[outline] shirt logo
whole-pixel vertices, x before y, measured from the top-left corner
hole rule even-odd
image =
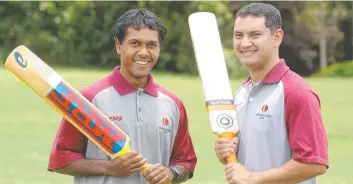
[[[265,103],[262,107],[262,112],[266,112],[268,109],[268,105],[266,104]]]
[[[164,133],[164,134],[172,132],[171,131],[171,130],[169,126],[169,122],[168,118],[162,118],[161,123],[158,127],[158,129]]]
[[[260,119],[271,118],[271,114],[269,113],[265,113],[267,112],[269,108],[267,104],[264,104],[261,109],[261,112],[263,113],[257,113],[256,116]]]
[[[108,118],[112,121],[121,121],[122,120],[122,116],[111,116]]]
[[[162,120],[162,124],[165,126],[168,126],[169,122],[167,118],[163,118]]]

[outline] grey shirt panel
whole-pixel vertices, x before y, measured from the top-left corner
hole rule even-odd
[[[148,163],[160,163],[163,165],[169,165],[172,150],[179,123],[180,112],[175,102],[171,98],[164,94],[159,92],[157,97],[151,95],[143,91],[142,89],[135,92],[124,95],[120,95],[113,87],[109,87],[99,92],[93,99],[92,103],[108,117],[115,116],[121,116],[121,118],[114,121],[112,121],[127,134],[130,136],[130,147],[140,153],[146,158]],[[74,176],[75,184],[123,184],[146,183],[144,179],[140,173],[136,173],[127,177],[97,176],[90,177],[88,176]],[[99,159],[107,160],[111,159],[92,142],[88,141],[85,158],[94,159]]]
[[[290,148],[287,133],[287,129],[285,119],[285,100],[283,83],[280,81],[276,83],[260,83],[253,86],[250,81],[239,88],[236,92],[234,98],[240,126],[240,131],[238,135],[239,141],[238,153],[237,154],[239,162],[245,166],[249,171],[256,172],[268,170],[274,168],[278,168],[290,160],[292,156],[292,152]],[[302,183],[303,184],[316,184],[316,177]]]

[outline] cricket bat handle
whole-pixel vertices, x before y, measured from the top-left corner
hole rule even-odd
[[[225,133],[221,133],[219,136],[219,138],[224,138],[229,140],[232,141],[232,140],[236,135],[236,133],[230,132],[223,132]],[[236,153],[234,152],[232,152],[231,155],[226,158],[226,160],[228,164],[231,163],[237,162],[237,160]]]
[[[141,171],[142,175],[143,174],[148,171],[149,167],[149,164],[145,163],[145,164],[142,170]],[[171,182],[165,182],[162,184],[171,184]]]
[[[112,159],[115,159],[122,156],[126,154],[132,150],[128,142],[127,145],[121,150],[119,154],[115,155],[116,157]],[[147,163],[145,163],[142,170],[140,171],[142,175],[143,174],[148,171],[149,167],[149,164]],[[163,183],[166,184],[171,184],[169,183]]]
[[[123,148],[119,154],[117,154],[115,158],[112,159],[114,159],[118,157],[120,157],[126,154],[132,150],[128,142],[127,145]],[[141,173],[142,173],[148,170],[149,166],[149,164],[147,163],[145,163],[142,170],[141,169]]]

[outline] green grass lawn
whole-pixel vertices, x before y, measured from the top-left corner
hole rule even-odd
[[[0,90],[2,95],[0,117],[0,143],[1,147],[0,156],[0,184],[53,184],[72,183],[71,177],[48,172],[46,169],[51,145],[58,127],[61,116],[53,110],[30,89],[17,79],[14,75],[4,68],[0,68]],[[353,183],[352,169],[353,165],[353,124],[348,116],[353,110],[353,100],[351,96],[353,91],[353,79],[312,78],[308,80],[321,97],[325,124],[329,137],[329,144],[330,168],[327,173],[319,178],[321,184],[344,184]],[[187,183],[194,184],[212,184],[225,183],[222,165],[218,163],[213,151],[213,147],[216,136],[211,133],[207,114],[204,105],[204,98],[199,77],[193,77],[159,74],[155,76],[156,81],[179,96],[184,103],[188,111],[191,134],[195,145],[198,157],[198,163],[194,178]],[[100,71],[66,70],[62,69],[57,72],[70,83],[78,89],[102,77],[110,71]],[[233,80],[232,84],[233,90],[240,84],[241,80]]]

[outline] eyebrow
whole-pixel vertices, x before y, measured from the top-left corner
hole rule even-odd
[[[134,38],[129,40],[127,41],[129,42],[141,42],[141,40],[135,39]],[[154,40],[145,41],[148,43],[153,43],[158,44],[158,41]],[[142,41],[144,41],[143,39]]]
[[[152,41],[147,42],[150,43],[158,44],[158,41],[156,41],[152,40]]]
[[[140,40],[134,39],[129,39],[128,42],[138,42]]]
[[[255,31],[250,31],[250,33],[248,34],[260,33],[264,32],[262,31],[257,30]],[[243,34],[243,32],[239,31],[234,31],[234,34]]]

